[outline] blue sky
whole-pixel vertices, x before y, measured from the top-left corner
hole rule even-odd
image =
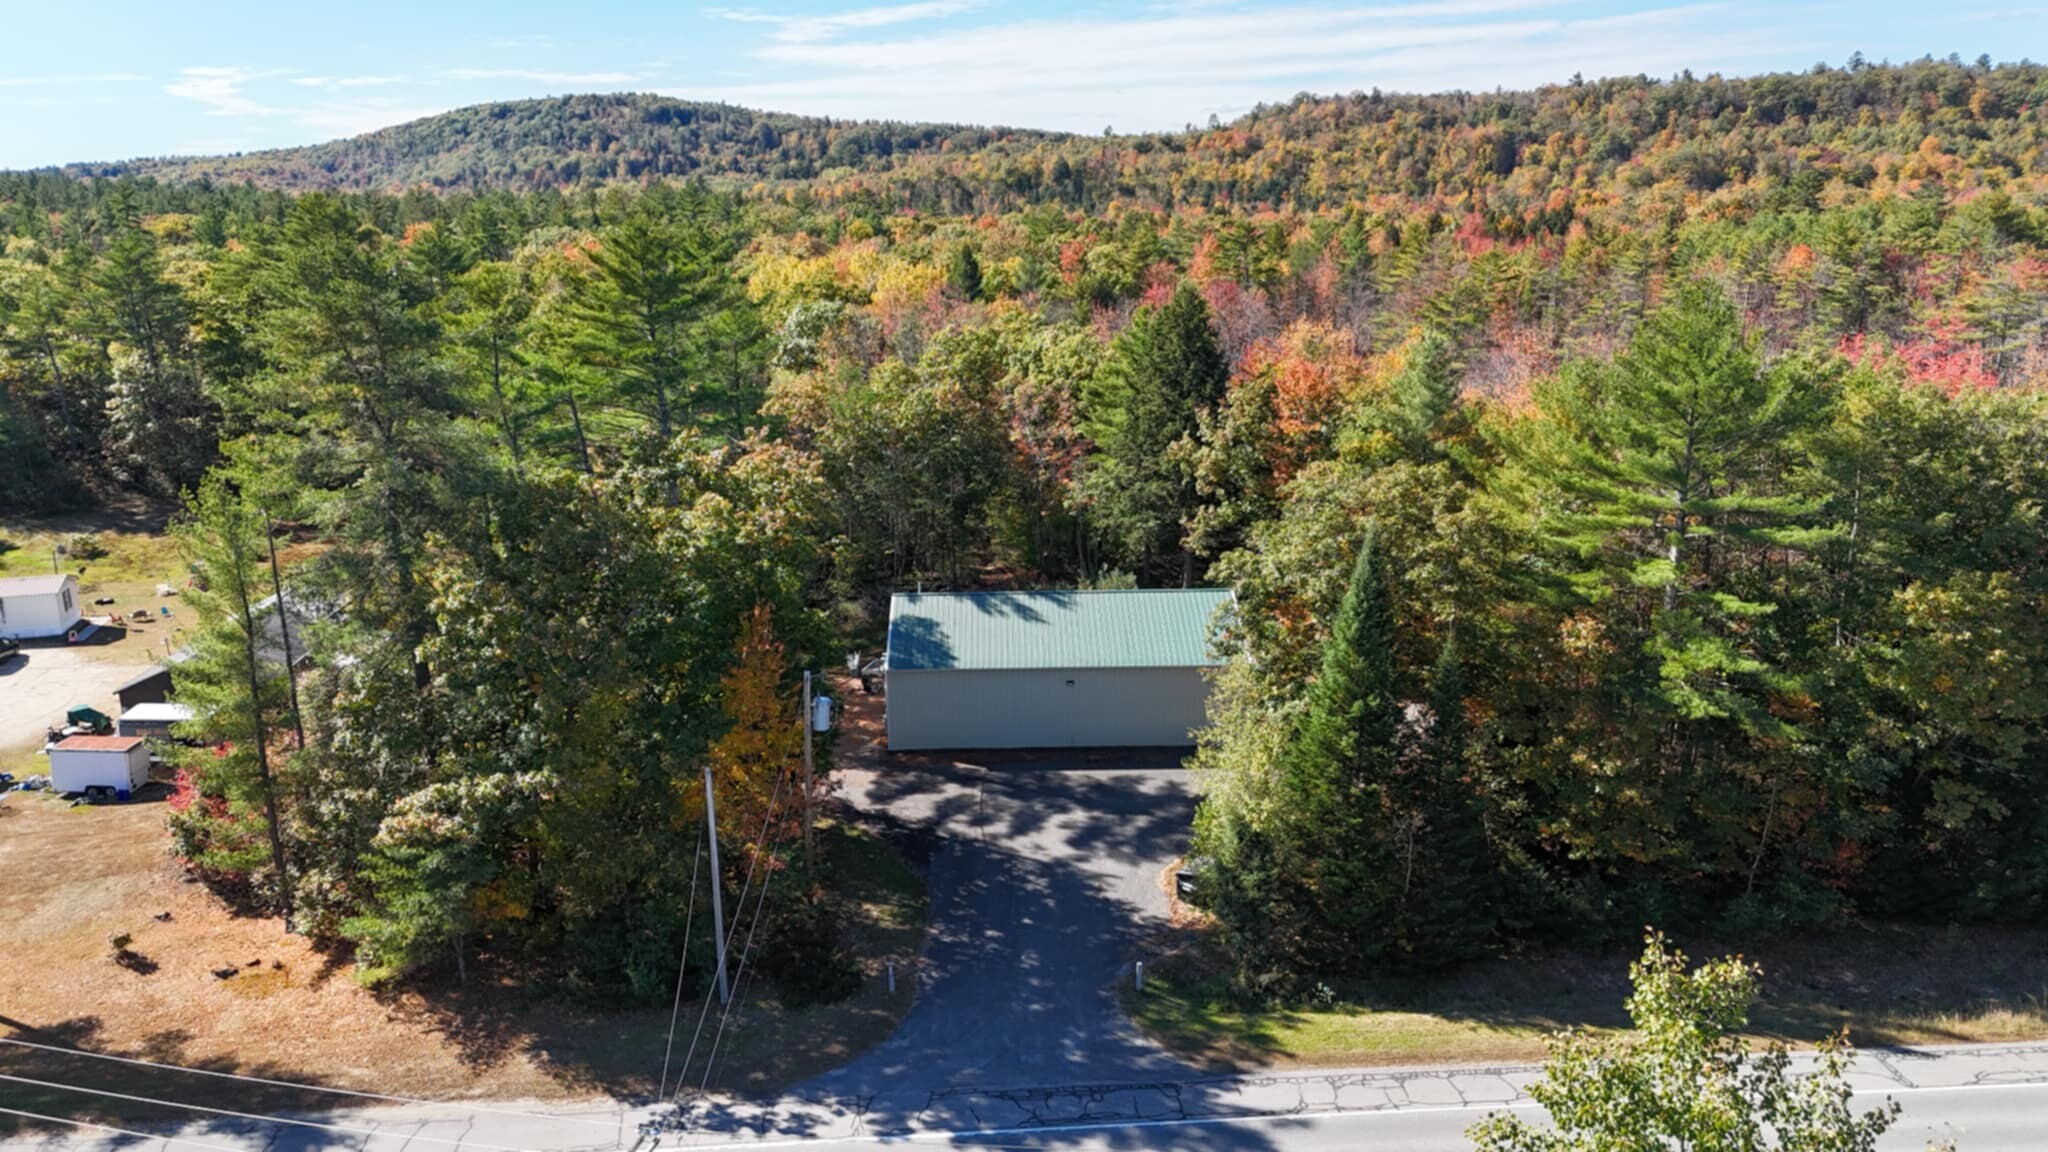
[[[712,6],[666,0],[352,0],[338,4],[177,0],[6,4],[7,60],[0,68],[0,168],[164,154],[240,151],[329,140],[480,101],[591,91],[648,91],[812,114],[1005,124],[1082,131],[1177,128],[1305,91],[1487,89],[1620,74],[1751,73],[1841,62],[1857,50],[1873,60],[1949,54],[2048,58],[2048,6],[2015,7],[2012,0],[1842,3],[1757,0],[1381,0],[1371,3],[1258,3],[1250,0],[1078,3],[1055,0],[735,0]]]

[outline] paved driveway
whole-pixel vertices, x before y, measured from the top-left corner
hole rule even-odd
[[[152,665],[147,649],[138,646],[133,658],[119,657],[108,651],[56,646],[52,647],[24,647],[21,654],[0,663],[0,750],[13,750],[41,743],[49,726],[59,723],[71,704],[88,704],[114,717],[119,711],[113,694],[115,689]]]
[[[891,1040],[799,1090],[812,1100],[859,1108],[875,1123],[896,1109],[928,1113],[936,1099],[967,1089],[1183,1079],[1195,1073],[1135,1032],[1114,996],[1142,937],[1163,927],[1168,904],[1159,880],[1166,865],[1184,849],[1194,803],[1176,752],[1149,752],[1074,759],[1024,758],[875,757],[842,775],[843,799],[910,834],[934,836],[931,875],[933,921],[917,1006]]]

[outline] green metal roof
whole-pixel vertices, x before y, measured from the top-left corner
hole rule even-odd
[[[1033,669],[1208,666],[1218,662],[1208,650],[1209,627],[1219,608],[1233,600],[1229,589],[1050,591],[949,593],[898,593],[892,600],[888,644],[889,670],[974,669]]]

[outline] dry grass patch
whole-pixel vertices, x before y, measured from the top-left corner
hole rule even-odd
[[[0,809],[0,944],[0,1035],[304,1083],[434,1098],[559,1100],[652,1092],[670,1019],[668,1005],[615,1010],[476,979],[467,990],[431,984],[383,995],[363,989],[345,962],[286,932],[274,918],[236,915],[196,883],[187,883],[165,851],[162,804],[71,808],[42,794],[15,794]],[[820,832],[842,896],[862,911],[852,942],[869,975],[858,995],[839,1003],[795,1010],[773,1003],[754,985],[728,1022],[714,1069],[714,1088],[768,1091],[824,1071],[885,1038],[910,1008],[925,925],[925,881],[887,842],[857,827],[835,825]],[[0,1072],[252,1111],[331,1108],[335,1097],[133,1068],[0,1046]],[[83,1094],[10,1085],[10,1107],[144,1123],[180,1118]],[[713,1011],[689,1077],[700,1082],[719,1014]],[[685,1003],[675,1057],[679,1065],[700,1005]],[[889,996],[880,973],[892,959],[898,966],[898,992]],[[0,1135],[15,1130],[16,1120],[0,1116]],[[124,935],[125,960],[112,944]]]

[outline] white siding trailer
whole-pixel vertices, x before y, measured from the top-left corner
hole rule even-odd
[[[49,749],[49,764],[52,789],[61,793],[80,793],[91,787],[107,787],[131,796],[147,782],[151,754],[140,736],[70,736]]]
[[[82,614],[75,575],[60,575],[0,578],[0,636],[19,640],[60,637],[81,623]]]

